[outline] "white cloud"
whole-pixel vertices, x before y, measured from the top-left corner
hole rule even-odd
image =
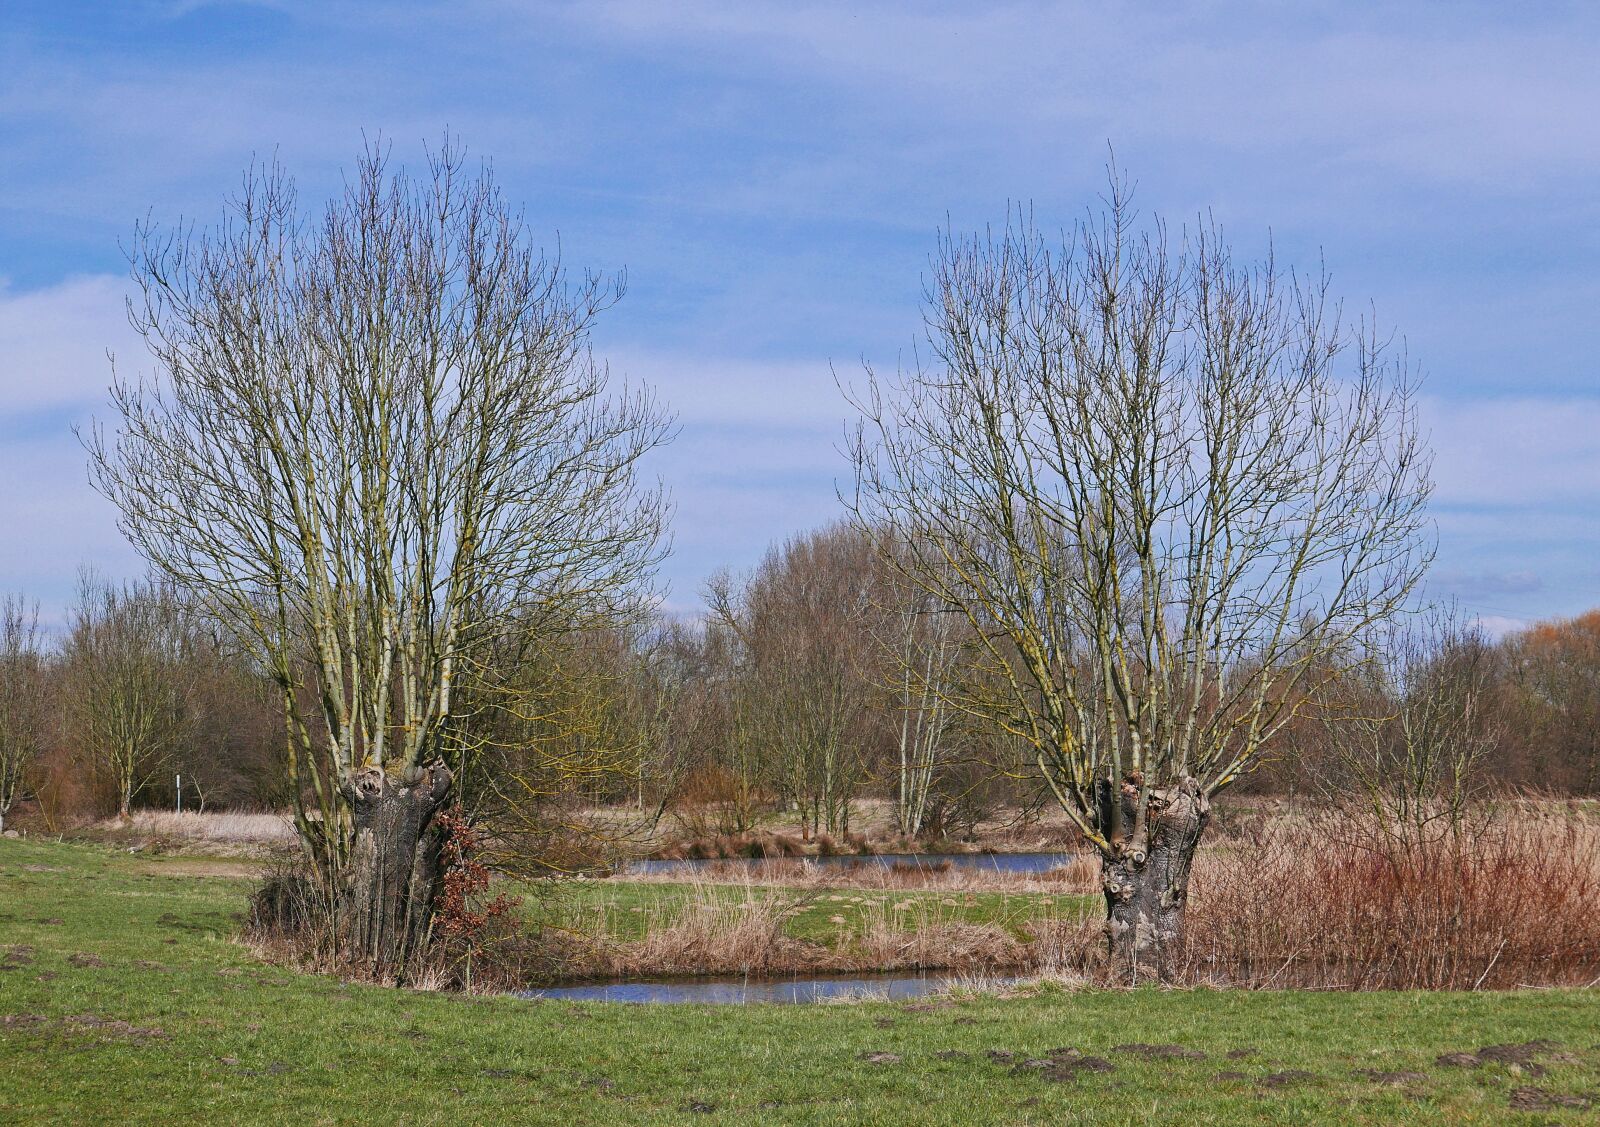
[[[1425,401],[1423,417],[1435,452],[1436,502],[1453,505],[1554,509],[1600,505],[1600,399],[1589,397],[1528,397]]]
[[[121,361],[137,364],[142,358],[143,345],[126,321],[122,280],[110,276],[96,275],[70,279],[43,289],[17,293],[0,286],[0,416],[94,406],[104,402],[113,372],[107,353],[113,350]]]
[[[1536,21],[1520,11],[1463,18],[1454,9],[1434,9],[1437,19],[1397,18],[1385,7],[1363,13],[1345,5],[1220,9],[1215,4],[1137,5],[1004,3],[968,6],[802,3],[768,0],[732,5],[703,0],[665,5],[646,0],[570,5],[490,0],[482,6],[512,32],[542,30],[553,11],[578,27],[646,49],[678,52],[727,67],[851,90],[866,116],[915,105],[922,119],[948,131],[977,122],[991,135],[1034,135],[1039,149],[1059,159],[1063,127],[1137,144],[1140,139],[1295,156],[1296,167],[1323,176],[1333,166],[1376,167],[1501,190],[1527,184],[1542,173],[1591,171],[1600,161],[1600,119],[1587,111],[1600,89],[1594,66],[1596,23],[1581,12]]]
[[[1493,614],[1475,616],[1473,620],[1491,639],[1497,640],[1513,633],[1526,629],[1530,623],[1523,619]]]

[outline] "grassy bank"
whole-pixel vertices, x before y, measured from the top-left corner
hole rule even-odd
[[[1558,1103],[1600,1090],[1600,994],[1578,991],[1469,994],[1158,991],[1054,993],[1019,999],[972,998],[943,1003],[792,1007],[635,1007],[450,997],[345,984],[265,966],[229,939],[247,882],[178,858],[145,859],[88,847],[0,843],[0,1121],[39,1123],[491,1122],[582,1123],[1445,1123],[1584,1122],[1587,1112]],[[1485,1054],[1440,1064],[1440,1056],[1539,1040],[1562,1045]],[[1128,1042],[1175,1043],[1205,1059],[1116,1049]],[[1071,1047],[1100,1063],[1051,1051]]]
[[[943,889],[878,891],[828,884],[798,889],[729,883],[608,880],[568,882],[551,901],[550,910],[560,923],[624,940],[635,939],[704,903],[738,904],[753,898],[770,899],[783,915],[782,933],[794,939],[830,946],[840,945],[886,916],[910,928],[947,924],[995,925],[1024,938],[1029,924],[1038,920],[1076,919],[1099,908],[1102,898],[1089,895]]]

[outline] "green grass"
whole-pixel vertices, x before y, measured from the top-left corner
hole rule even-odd
[[[777,1123],[924,1124],[1579,1123],[1588,1113],[1575,1110],[1512,1111],[1512,1090],[1533,1085],[1559,1095],[1600,1090],[1600,995],[1580,990],[1489,994],[1369,994],[1164,991],[1050,993],[1027,999],[971,999],[931,1008],[882,1003],[842,1006],[644,1007],[451,997],[353,985],[265,966],[229,939],[247,884],[239,879],[197,874],[183,859],[138,859],[89,847],[0,841],[0,972],[0,1070],[0,1123]],[[1548,1074],[1536,1077],[1506,1063],[1456,1069],[1435,1064],[1438,1054],[1539,1038],[1563,1041],[1567,1057],[1544,1056]],[[1035,1056],[1062,1045],[1102,1054],[1116,1069],[1057,1083],[988,1059],[991,1048]],[[1112,1049],[1133,1041],[1174,1042],[1209,1054],[1206,1060],[1146,1060]],[[1424,1078],[1393,1087],[1352,1075],[1355,1069],[1422,1072]],[[1293,1068],[1313,1075],[1276,1088],[1264,1078]],[[896,1053],[897,1063],[869,1063],[862,1053]],[[1229,1049],[1258,1048],[1247,1061],[1226,1060]]]
[[[639,939],[653,921],[672,918],[699,894],[736,903],[751,895],[760,898],[772,895],[796,908],[784,923],[784,932],[793,938],[834,946],[861,932],[870,913],[884,913],[909,928],[944,923],[999,924],[1021,939],[1027,938],[1027,922],[1043,917],[1076,919],[1099,908],[1099,896],[1005,892],[864,890],[846,887],[775,888],[704,884],[643,882],[609,879],[567,882],[548,902],[531,895],[529,903],[543,903],[547,919],[560,924],[600,930],[620,940]]]

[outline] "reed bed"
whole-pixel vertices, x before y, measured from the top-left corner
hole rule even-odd
[[[1202,851],[1195,863],[1182,976],[1191,981],[1246,985],[1357,989],[1489,989],[1522,986],[1580,986],[1600,983],[1600,828],[1592,817],[1520,814],[1432,841],[1399,842],[1366,825],[1326,820],[1271,825],[1254,844]]]
[[[1270,819],[1204,845],[1195,861],[1186,931],[1170,965],[1172,984],[1259,988],[1460,990],[1600,985],[1600,818],[1569,806],[1514,804],[1429,841],[1401,840],[1362,818],[1319,816]],[[611,943],[600,974],[703,974],[938,969],[985,975],[1045,975],[1073,981],[1102,981],[1104,934],[1100,919],[1071,912],[972,923],[930,899],[893,905],[869,903],[831,947],[787,937],[784,923],[825,888],[1088,892],[1098,884],[1098,863],[1090,856],[1055,880],[1029,874],[868,866],[846,870],[787,860],[701,873],[686,905],[649,922],[643,943]],[[664,874],[641,880],[683,881]],[[730,900],[728,884],[744,889]]]
[[[788,858],[753,861],[709,860],[693,870],[692,879],[715,883],[804,889],[843,888],[877,891],[912,891],[916,890],[1032,892],[1041,894],[1098,893],[1101,884],[1099,860],[1095,855],[1083,854],[1052,870],[1036,873],[1001,872],[994,869],[959,866],[946,862],[883,863],[865,859],[857,864],[848,863],[821,865],[810,859]],[[625,879],[632,883],[683,883],[687,877],[683,872],[629,873]]]
[[[217,843],[291,844],[298,839],[289,815],[265,813],[221,812],[217,813],[137,811],[132,813],[127,821],[106,823],[106,827],[149,837]]]

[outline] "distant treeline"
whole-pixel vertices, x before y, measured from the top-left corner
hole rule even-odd
[[[792,811],[808,832],[848,833],[854,799],[887,799],[906,837],[959,836],[1000,810],[1037,809],[1050,801],[1018,742],[948,706],[961,692],[932,692],[978,675],[964,659],[972,627],[934,614],[896,582],[892,560],[866,532],[841,523],[775,546],[750,574],[719,573],[706,585],[708,612],[696,620],[661,616],[626,629],[570,632],[554,644],[506,648],[504,677],[536,682],[540,708],[497,717],[492,701],[477,702],[466,721],[490,731],[483,790],[515,788],[547,804],[630,805],[647,817],[671,812],[697,833],[739,833],[775,807]],[[276,687],[215,618],[160,582],[114,584],[86,575],[62,632],[49,633],[24,597],[5,598],[0,634],[0,815],[26,814],[51,827],[146,807],[173,808],[180,776],[186,809],[283,809],[292,802],[284,769],[285,727]],[[1445,722],[1478,781],[1569,795],[1600,794],[1600,609],[1492,640],[1458,622],[1371,656],[1363,674],[1331,677],[1241,789],[1270,794],[1339,785],[1361,753],[1350,748],[1351,717],[1367,720],[1376,740],[1440,738],[1397,729]]]

